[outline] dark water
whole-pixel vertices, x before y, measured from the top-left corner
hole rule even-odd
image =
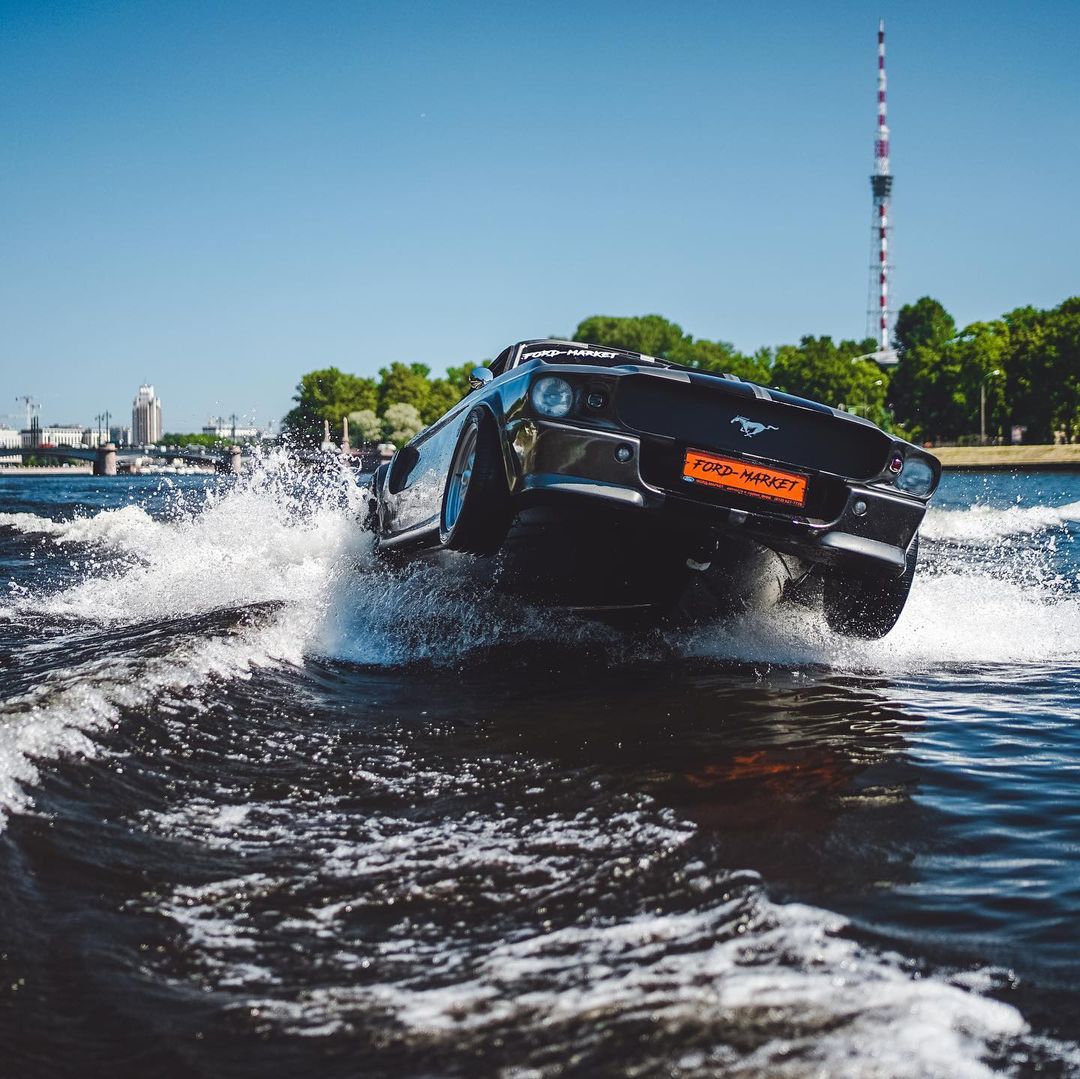
[[[924,532],[923,563],[901,625],[881,643],[836,643],[807,612],[782,612],[673,638],[627,635],[476,594],[430,572],[387,578],[372,570],[354,522],[358,496],[345,479],[304,479],[276,467],[243,481],[0,477],[0,1076],[585,1075],[877,1076],[1080,1075],[1080,476],[949,476]]]

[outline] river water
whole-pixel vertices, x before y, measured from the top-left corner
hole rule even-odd
[[[357,523],[361,498],[350,476],[297,475],[275,460],[242,478],[0,478],[0,1076],[586,1075],[875,1076],[1080,1075],[1080,475],[948,475],[925,525],[921,569],[901,623],[883,642],[837,642],[808,611],[783,611],[671,637],[621,633],[470,590],[444,573],[376,571]]]

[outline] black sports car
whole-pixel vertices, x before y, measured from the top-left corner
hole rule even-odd
[[[461,553],[484,558],[454,559],[459,568],[498,587],[542,597],[544,601],[597,613],[646,612],[683,620],[725,615],[787,599],[821,607],[829,627],[842,634],[879,638],[892,628],[904,607],[916,568],[919,527],[941,474],[938,459],[855,415],[725,375],[708,374],[638,353],[574,342],[536,339],[506,348],[489,367],[473,371],[470,394],[403,447],[374,476],[369,517],[379,555]]]

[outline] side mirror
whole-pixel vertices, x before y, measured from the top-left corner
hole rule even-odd
[[[469,377],[469,384],[472,391],[478,389],[492,380],[493,376],[490,370],[484,367],[477,367],[472,370]]]

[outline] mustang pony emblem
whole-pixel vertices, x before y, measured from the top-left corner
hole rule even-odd
[[[730,423],[739,425],[744,437],[751,438],[768,430],[776,431],[780,429],[772,425],[767,426],[749,419],[743,416],[737,416],[732,419]]]

